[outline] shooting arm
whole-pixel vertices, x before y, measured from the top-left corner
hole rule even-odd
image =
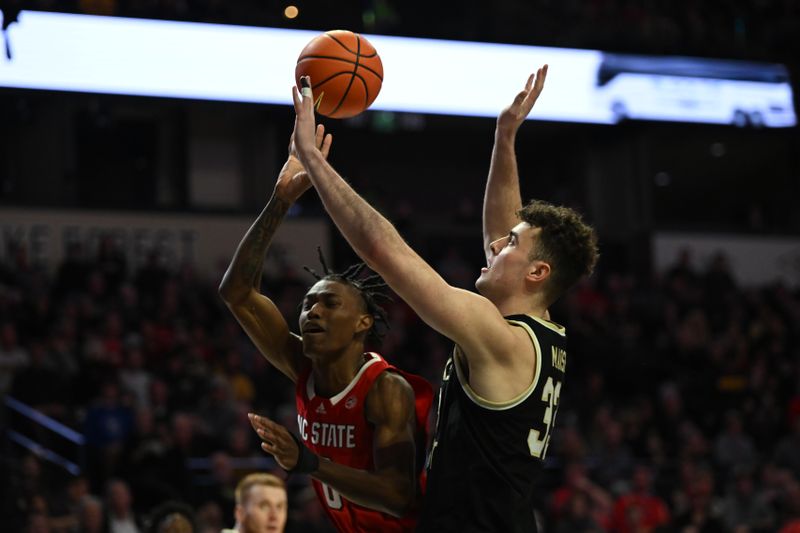
[[[484,250],[487,258],[491,255],[489,245],[496,240],[508,234],[509,230],[517,224],[518,220],[516,214],[521,207],[521,197],[515,149],[516,132],[498,128],[495,132],[495,138],[484,198],[483,213],[483,238]]]
[[[295,382],[304,362],[301,341],[289,331],[288,324],[273,302],[259,292],[262,267],[266,252],[277,230],[290,207],[290,203],[282,199],[274,193],[267,205],[250,228],[240,243],[219,287],[220,294],[224,301],[246,332],[268,361]]]
[[[530,112],[544,85],[547,73],[546,65],[529,77],[524,90],[518,93],[511,105],[502,111],[498,117],[488,179],[485,192],[483,210],[483,241],[485,254],[488,259],[491,255],[489,244],[506,235],[518,222],[516,213],[522,206],[515,146],[516,135],[519,128]]]

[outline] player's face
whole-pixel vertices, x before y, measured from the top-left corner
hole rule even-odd
[[[355,342],[361,342],[359,334],[369,329],[371,325],[371,317],[367,314],[363,300],[356,289],[347,284],[331,280],[320,280],[305,295],[299,320],[304,352],[307,356],[333,355],[342,351]]]
[[[476,287],[480,293],[490,299],[501,298],[514,293],[525,290],[526,281],[532,262],[530,258],[537,238],[541,230],[530,226],[528,223],[523,222],[512,228],[508,235],[491,243],[492,254],[486,267],[481,269],[481,273],[476,282]]]
[[[240,533],[278,533],[283,532],[287,521],[288,505],[286,491],[282,488],[264,485],[255,485],[249,489],[246,499],[237,509],[237,520],[240,525]]]

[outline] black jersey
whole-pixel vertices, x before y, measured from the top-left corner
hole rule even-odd
[[[535,348],[536,360],[530,387],[516,398],[504,403],[491,402],[482,398],[470,388],[465,371],[466,365],[457,345],[446,365],[439,397],[436,435],[428,456],[428,482],[418,532],[536,532],[532,495],[546,455],[564,378],[566,362],[566,338],[564,329],[556,324],[526,315],[513,315],[504,318],[512,325],[526,329]]]

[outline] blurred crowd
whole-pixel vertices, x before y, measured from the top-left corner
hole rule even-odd
[[[146,531],[149,512],[166,501],[182,501],[193,508],[201,531],[216,532],[233,524],[234,488],[244,473],[279,469],[260,450],[245,413],[258,411],[295,429],[294,386],[262,358],[221,303],[216,287],[223,271],[204,280],[189,265],[169,266],[156,251],[135,265],[107,238],[91,249],[74,242],[55,271],[30,262],[24,246],[11,244],[0,260],[0,395],[22,402],[85,436],[83,447],[8,407],[1,411],[0,426],[27,437],[82,468],[71,474],[42,453],[4,435],[0,480],[3,531],[136,533]],[[544,532],[680,532],[800,532],[800,292],[781,285],[752,288],[738,286],[722,254],[707,265],[695,265],[688,250],[664,274],[647,280],[605,271],[580,285],[552,309],[553,319],[566,325],[570,336],[568,379],[559,409],[556,431],[540,489],[539,510]],[[398,366],[422,374],[436,385],[451,343],[429,329],[399,299],[387,305],[391,326],[379,351]],[[299,302],[313,279],[297,265],[283,267],[279,278],[265,278],[261,289],[272,297],[291,325],[296,323]],[[289,478],[290,531],[328,531],[328,525],[306,478]],[[431,260],[449,281],[467,287],[478,270],[457,247],[449,247]]]
[[[31,0],[5,0],[8,5],[20,5],[33,9],[191,21],[286,27],[323,30],[342,28],[363,32],[422,37],[588,48],[639,53],[679,54],[789,61],[794,62],[800,49],[800,4],[793,0],[738,0],[734,1],[662,0],[503,0],[492,2],[424,2],[420,0],[373,0],[346,3],[336,2],[257,2],[253,0]],[[283,9],[293,3],[301,9],[297,20],[285,19]]]

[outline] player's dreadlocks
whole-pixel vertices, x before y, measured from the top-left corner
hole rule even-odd
[[[374,322],[367,334],[367,340],[379,344],[385,335],[385,330],[389,328],[387,312],[376,301],[381,298],[387,301],[393,301],[390,296],[381,291],[388,287],[379,274],[374,274],[359,279],[359,276],[367,265],[363,262],[351,265],[341,273],[333,272],[328,266],[320,247],[317,247],[319,260],[323,269],[322,275],[307,266],[302,267],[318,281],[323,280],[329,280],[341,282],[348,284],[357,290],[365,303],[368,313],[373,317]]]

